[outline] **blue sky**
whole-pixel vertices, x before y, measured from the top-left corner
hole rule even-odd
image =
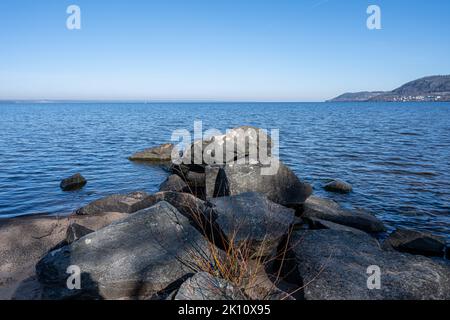
[[[450,1],[389,0],[385,1],[345,0],[184,0],[111,1],[90,0],[54,1],[1,0],[0,5],[0,99],[206,100],[301,101],[321,101],[347,91],[378,90],[390,90],[406,82],[423,76],[437,74],[450,74]],[[382,11],[382,30],[367,30],[366,25],[366,10],[369,4],[379,5]],[[71,3],[81,7],[81,30],[70,31],[66,28],[67,8]]]

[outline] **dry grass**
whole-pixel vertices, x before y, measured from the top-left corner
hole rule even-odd
[[[285,280],[289,273],[296,272],[295,267],[291,270],[286,270],[285,266],[289,252],[299,244],[292,241],[293,226],[286,230],[286,235],[275,253],[268,256],[263,254],[271,245],[266,238],[257,244],[257,251],[254,250],[255,246],[249,239],[238,239],[239,227],[235,228],[231,235],[225,236],[215,224],[210,217],[205,216],[200,208],[190,208],[190,217],[203,235],[209,239],[206,251],[197,247],[192,247],[189,254],[191,260],[190,267],[197,272],[206,272],[216,277],[221,278],[231,283],[234,287],[239,288],[251,299],[260,300],[273,299],[275,293],[278,300],[290,299],[316,278],[301,287],[286,292],[278,289],[278,285]],[[270,269],[270,280],[266,271]],[[189,187],[191,193],[195,195],[194,191]]]
[[[200,215],[197,207],[191,210],[192,218],[201,231],[208,239],[206,252],[197,248],[192,248],[190,252],[190,257],[194,261],[193,266],[196,271],[201,272],[206,272],[212,275],[223,279],[231,283],[234,287],[242,289],[251,299],[269,299],[272,294],[278,292],[277,284],[283,280],[283,272],[284,262],[291,245],[290,237],[292,233],[292,229],[287,230],[287,234],[282,246],[272,255],[268,256],[264,255],[273,245],[266,237],[261,241],[256,244],[249,239],[240,239],[239,235],[239,227],[236,227],[230,235],[225,236],[214,223],[211,219],[205,222],[205,217]],[[279,264],[274,276],[275,277],[270,280],[265,272],[278,260]],[[278,297],[281,299],[291,297],[290,293],[284,293],[284,297]]]

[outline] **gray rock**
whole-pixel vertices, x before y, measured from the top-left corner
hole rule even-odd
[[[299,287],[303,287],[304,298],[311,300],[356,300],[391,299],[395,300],[450,299],[450,266],[445,260],[439,261],[419,256],[415,256],[392,251],[381,251],[378,241],[366,234],[334,230],[307,230],[294,233],[291,246],[294,253],[300,280]],[[380,289],[369,289],[367,283],[372,283],[369,278],[368,270],[369,266],[378,266],[381,272],[380,276],[381,284]]]
[[[289,228],[294,221],[295,211],[272,202],[264,195],[257,193],[245,193],[235,196],[215,198],[210,201],[214,206],[214,210],[217,215],[216,223],[224,233],[228,240],[233,241],[235,249],[247,244],[255,256],[268,256],[275,252],[278,245],[284,236],[289,232]]]
[[[183,155],[183,163],[188,164],[206,165],[218,164],[222,165],[243,158],[251,156],[256,156],[254,160],[258,160],[260,151],[270,157],[272,142],[266,131],[252,126],[241,126],[230,130],[222,135],[216,135],[202,141],[200,140],[194,142],[186,151]],[[234,141],[234,146],[232,150],[227,153],[227,144],[231,147]],[[215,153],[221,149],[222,157]]]
[[[89,204],[75,211],[76,215],[94,215],[107,212],[132,213],[148,207],[150,206],[146,204],[145,200],[148,196],[148,194],[142,191],[138,191],[125,195],[113,195],[102,198],[92,202]]]
[[[64,191],[70,191],[80,189],[86,185],[87,181],[80,173],[78,173],[68,178],[62,180],[60,184],[60,188]]]
[[[300,181],[298,177],[286,166],[280,160],[278,169],[274,175],[263,175],[262,171],[264,167],[261,163],[251,164],[244,164],[230,163],[223,167],[206,166],[206,195],[208,200],[215,197],[232,195],[236,195],[246,192],[257,192],[265,195],[272,201],[279,204],[290,207],[295,208],[301,207],[304,202],[312,193],[312,187],[307,183]]]
[[[306,218],[304,219],[308,224],[311,230],[329,229],[341,231],[345,231],[357,233],[364,233],[364,231],[343,225],[328,221],[320,219],[314,218]]]
[[[205,186],[205,173],[203,172],[188,171],[188,172],[186,175],[186,181],[189,186],[190,187],[194,189],[199,188],[204,188]]]
[[[205,188],[205,169],[204,165],[189,165],[181,163],[182,164],[172,164],[170,170],[171,173],[180,176],[191,188],[200,187]]]
[[[188,193],[183,193],[167,191],[168,192],[159,192],[152,195],[146,198],[146,205],[151,206],[159,202],[164,201],[168,202],[178,210],[182,214],[186,217],[193,222],[197,222],[203,219],[208,219],[208,221],[214,221],[215,217],[214,213],[208,205],[202,200]]]
[[[175,300],[208,300],[212,301],[227,300],[248,300],[241,291],[225,280],[211,275],[211,274],[204,272],[200,272],[185,281],[180,287],[174,299]]]
[[[189,190],[188,186],[184,180],[179,176],[174,174],[172,174],[160,185],[159,190],[161,192],[167,191],[180,192],[186,192]]]
[[[324,189],[331,192],[346,193],[350,193],[352,190],[352,186],[348,183],[341,180],[335,180],[331,182],[330,182],[324,186]]]
[[[172,283],[195,270],[197,260],[207,254],[207,244],[204,238],[189,224],[189,220],[182,215],[172,206],[166,202],[160,202],[153,207],[142,210],[78,240],[70,245],[51,252],[38,262],[36,269],[39,282],[44,286],[43,297],[53,299],[79,298],[116,299],[148,298],[167,287]],[[67,268],[72,265],[79,266],[81,273],[81,290],[69,290],[65,284],[68,277]]]
[[[0,299],[4,300],[15,299],[32,299],[40,297],[40,293],[36,295],[36,291],[33,287],[40,288],[40,285],[30,286],[30,282],[26,279],[35,279],[35,265],[42,257],[65,241],[67,230],[70,224],[75,223],[92,230],[98,230],[118,220],[128,216],[128,214],[118,213],[105,213],[92,216],[86,216],[72,215],[63,217],[38,215],[32,216],[17,217],[9,219],[0,219],[0,284]]]
[[[246,271],[241,280],[241,287],[246,296],[253,300],[296,300],[289,293],[280,289],[279,286],[284,287],[284,283],[282,283],[281,279],[275,279],[277,278],[266,273],[266,269],[272,260],[264,260],[260,261],[256,260],[251,260],[247,262]],[[271,279],[272,278],[277,283],[274,283]]]
[[[174,148],[174,144],[167,143],[162,145],[146,149],[142,151],[136,153],[129,158],[129,160],[134,161],[141,161],[158,162],[162,162],[171,161],[172,157],[172,152]]]
[[[307,218],[315,218],[328,221],[358,229],[371,233],[382,232],[386,230],[382,222],[374,216],[370,214],[360,210],[355,211],[345,210],[342,208],[334,201],[313,196],[308,198],[304,204],[302,217]]]
[[[95,231],[93,230],[92,230],[76,223],[71,223],[67,229],[65,243],[70,244],[87,235]]]
[[[413,254],[417,254],[421,255],[430,256],[444,257],[445,250],[446,244],[444,238],[421,232],[403,229],[397,229],[387,238],[385,242],[389,245],[396,250]]]

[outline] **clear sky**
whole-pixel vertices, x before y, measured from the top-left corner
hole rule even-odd
[[[424,0],[270,0],[103,0],[0,0],[0,99],[203,100],[308,101],[320,101],[348,91],[377,90],[391,90],[408,81],[424,76],[438,74],[450,74],[450,1]],[[67,30],[66,25],[66,7],[76,3],[81,9],[81,30]],[[381,7],[382,30],[370,30],[366,28],[367,8],[371,3]]]

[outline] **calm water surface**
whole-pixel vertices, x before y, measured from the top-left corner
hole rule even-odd
[[[212,103],[192,104],[171,103],[167,104],[0,104],[0,217],[45,213],[54,214],[67,213],[93,200],[106,195],[141,190],[155,192],[167,174],[162,168],[128,162],[127,157],[139,149],[170,141],[172,130],[182,128],[193,130],[194,120],[202,120],[204,130],[212,128],[223,130],[245,124],[271,129],[280,129],[281,158],[301,177],[313,185],[316,194],[334,199],[348,208],[363,208],[374,213],[391,227],[399,226],[428,231],[445,236],[450,242],[450,104],[438,103],[369,103],[240,103],[230,104]],[[59,180],[79,171],[89,180],[87,186],[80,191],[65,193],[59,189]],[[322,188],[327,179],[340,178],[353,184],[354,192],[348,195],[339,195],[325,192]]]

